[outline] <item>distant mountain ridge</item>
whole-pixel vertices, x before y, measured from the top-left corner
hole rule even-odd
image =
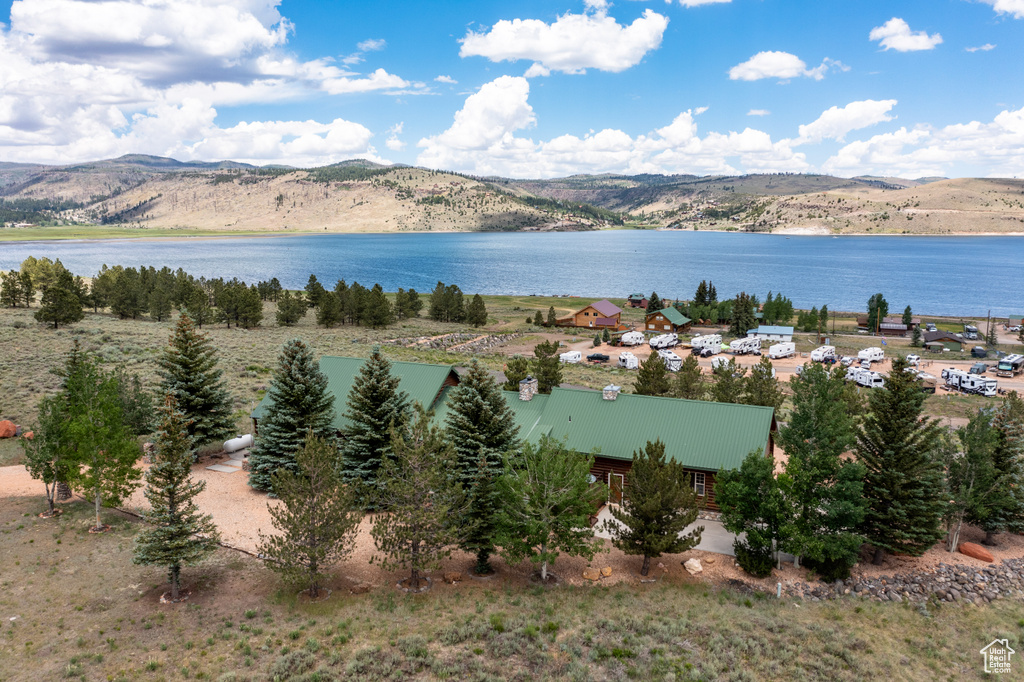
[[[66,166],[0,163],[0,215],[4,222],[89,222],[147,227],[256,231],[557,230],[594,229],[615,225],[759,231],[809,231],[813,233],[937,233],[1024,231],[1021,181],[930,178],[910,179],[868,176],[841,178],[819,174],[753,174],[732,176],[585,174],[549,179],[518,179],[478,176],[352,159],[321,167],[303,169],[280,165],[257,166],[233,161],[183,161],[139,153]]]

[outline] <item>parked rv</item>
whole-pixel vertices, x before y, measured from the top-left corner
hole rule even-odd
[[[866,360],[870,363],[876,362],[880,362],[884,360],[884,351],[878,347],[871,347],[861,350],[858,354],[858,358],[863,361]]]
[[[641,345],[645,342],[645,338],[642,332],[631,331],[623,334],[620,340],[621,345],[626,346],[637,346]]]
[[[915,354],[911,354],[906,356],[906,362],[911,366],[917,366],[920,361],[920,356]]]
[[[936,392],[937,380],[935,376],[927,373],[919,373],[916,378],[920,384],[922,392],[934,394]]]
[[[1000,359],[997,366],[996,374],[1001,377],[1012,377],[1017,375],[1024,371],[1024,355],[1017,354],[1013,354]]]
[[[649,344],[652,349],[661,349],[673,347],[678,344],[678,337],[674,332],[653,337],[650,341]]]
[[[847,381],[853,381],[859,385],[868,388],[879,388],[884,387],[885,383],[884,377],[879,373],[860,368],[851,368],[847,371],[846,378]]]
[[[978,330],[976,326],[970,325],[965,324],[963,328],[964,330],[963,334],[964,338],[970,340],[974,340],[978,338]]]
[[[559,358],[560,362],[570,364],[576,364],[581,362],[582,358],[582,353],[579,351],[570,351],[560,354]]]
[[[770,359],[779,359],[794,356],[796,353],[795,344],[791,342],[782,342],[769,347],[768,355]]]
[[[951,368],[942,372],[946,387],[951,390],[956,390],[964,393],[982,395],[989,397],[993,397],[997,395],[998,388],[996,380],[956,369]]]
[[[682,359],[673,352],[669,350],[658,350],[658,355],[663,361],[667,370],[673,372],[678,372],[682,364]]]
[[[761,351],[761,340],[758,338],[744,338],[734,340],[729,344],[730,350],[734,355],[738,355],[753,354],[760,355]]]
[[[817,362],[834,363],[836,356],[834,346],[822,346],[812,351],[810,357],[812,361]]]
[[[639,362],[636,356],[632,353],[627,351],[619,354],[618,362],[618,366],[627,369],[638,369],[639,365]]]
[[[711,357],[717,354],[721,351],[722,339],[720,334],[712,334],[711,335],[697,336],[691,340],[691,348],[693,353],[703,357]]]

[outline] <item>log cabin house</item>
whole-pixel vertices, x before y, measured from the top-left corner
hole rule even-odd
[[[690,331],[692,321],[681,313],[679,310],[673,307],[669,307],[656,311],[649,311],[645,317],[645,330],[649,332],[656,332],[660,334],[667,333],[685,333]]]
[[[606,299],[595,302],[584,307],[572,315],[557,320],[558,326],[585,328],[606,329],[617,331],[621,325],[620,319],[622,310]]]

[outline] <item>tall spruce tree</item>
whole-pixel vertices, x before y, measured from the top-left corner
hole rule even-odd
[[[669,394],[671,387],[668,371],[665,366],[664,362],[657,352],[653,351],[641,364],[633,388],[633,394],[651,396],[664,396]]]
[[[648,304],[646,308],[647,312],[652,312],[660,310],[665,307],[656,292],[652,292],[652,293],[648,300]]]
[[[341,299],[333,292],[324,291],[319,297],[315,308],[317,324],[326,328],[330,328],[343,321],[343,308]],[[285,304],[285,299],[278,303],[279,316],[282,308]]]
[[[196,330],[192,320],[187,314],[181,314],[168,345],[157,360],[157,372],[161,379],[161,393],[171,395],[174,399],[178,409],[186,416],[189,439],[195,449],[231,434],[234,426],[231,416],[232,400],[219,367],[216,350],[206,335]]]
[[[284,291],[283,295],[280,295],[276,303],[276,322],[278,326],[293,326],[301,320],[306,314],[308,307],[303,299],[299,296],[293,296],[290,291]],[[332,295],[331,298],[337,301],[337,297]],[[319,319],[317,323],[324,324]]]
[[[488,315],[485,304],[482,298],[479,294],[475,294],[470,303],[466,309],[466,321],[473,326],[482,326],[487,323]]]
[[[696,356],[690,354],[684,359],[681,367],[676,377],[673,391],[675,397],[692,400],[702,400],[706,398],[707,389],[701,369]]]
[[[895,357],[884,388],[870,391],[868,402],[870,411],[858,428],[857,459],[866,466],[864,495],[867,500],[867,509],[861,532],[875,549],[874,564],[881,564],[886,551],[919,556],[942,537],[941,520],[943,512],[943,471],[939,453],[939,427],[934,420],[921,416],[924,397],[912,375],[905,371],[907,364],[903,358]]]
[[[145,475],[146,482],[145,495],[151,508],[143,513],[143,518],[151,526],[142,531],[136,539],[133,557],[134,564],[165,566],[168,571],[172,601],[178,601],[181,567],[195,565],[216,550],[220,536],[210,515],[201,513],[195,499],[206,488],[206,482],[191,480],[192,448],[187,429],[187,418],[176,407],[173,397],[168,395],[162,411],[162,421],[156,444],[154,462]]]
[[[267,395],[263,417],[260,421],[258,437],[251,451],[249,483],[254,489],[273,492],[273,474],[282,469],[297,472],[296,453],[303,447],[310,433],[329,443],[336,444],[334,421],[334,397],[328,390],[326,377],[321,371],[310,348],[300,339],[292,339],[286,343],[280,354]]]
[[[506,381],[503,386],[503,390],[514,391],[519,391],[519,382],[526,378],[529,373],[529,361],[521,355],[517,354],[510,357],[505,366],[504,373],[506,377]]]
[[[856,442],[855,420],[848,410],[843,397],[846,388],[843,374],[837,370],[830,372],[819,364],[812,364],[790,379],[794,405],[787,424],[779,431],[778,442],[788,457],[784,473],[779,480],[790,510],[789,526],[784,548],[828,579],[845,578],[856,561],[864,538],[858,533],[865,511],[865,501],[862,494],[865,469],[862,464],[841,458]]]
[[[781,564],[780,550],[787,537],[789,510],[781,488],[774,474],[774,461],[759,449],[748,454],[738,470],[720,470],[717,475],[715,489],[716,501],[720,507],[723,527],[738,537],[734,542],[735,556],[741,568],[758,577],[766,577],[771,574],[773,563]]]
[[[362,366],[354,381],[347,398],[347,410],[344,415],[350,423],[342,447],[346,480],[360,483],[369,487],[368,494],[372,495],[377,482],[377,471],[390,451],[391,437],[389,430],[393,424],[401,431],[409,416],[410,405],[408,395],[398,389],[400,379],[391,375],[391,364],[384,356],[379,346],[374,346],[368,359]]]
[[[755,314],[753,298],[742,291],[735,299],[732,310],[732,319],[730,325],[730,332],[735,336],[742,338],[746,337],[749,330],[753,329],[757,323]]]
[[[450,472],[455,463],[454,449],[442,430],[431,424],[431,415],[416,403],[414,418],[404,423],[393,423],[389,429],[392,455],[384,460],[378,471],[379,484],[375,492],[377,505],[389,512],[376,515],[371,532],[376,548],[382,554],[373,556],[370,563],[379,563],[385,570],[409,569],[408,585],[414,590],[420,587],[421,573],[439,567],[442,559],[447,557],[463,536],[457,520],[464,517],[465,495]]]
[[[58,329],[60,325],[68,325],[83,319],[83,305],[80,297],[67,283],[72,280],[69,272],[63,271],[61,276],[55,284],[47,288],[42,295],[41,308],[33,315],[37,321],[45,323],[52,323],[54,329]]]
[[[537,310],[533,318],[533,322],[532,323],[536,326],[543,326],[544,322],[542,314],[540,310]]]
[[[992,465],[997,477],[997,485],[987,500],[988,513],[978,524],[986,533],[985,544],[995,545],[994,535],[1004,532],[1024,533],[1024,402],[1014,390],[1002,402],[992,419],[994,442],[992,450]]]
[[[534,350],[535,358],[533,365],[533,375],[538,381],[538,393],[549,394],[553,388],[562,383],[562,371],[559,356],[559,345],[557,341],[546,341],[536,345]]]
[[[463,525],[467,531],[460,547],[477,555],[475,570],[479,574],[491,573],[489,559],[494,550],[494,544],[497,531],[497,515],[500,502],[497,496],[496,482],[503,470],[503,454],[516,447],[518,428],[515,424],[513,412],[505,401],[496,382],[474,358],[468,373],[463,376],[459,385],[450,391],[448,402],[449,409],[445,428],[449,439],[455,448],[457,477],[468,499]]]
[[[387,298],[380,284],[375,284],[370,291],[361,321],[365,325],[373,329],[382,328],[394,323],[395,317],[393,306]]]
[[[549,309],[547,313],[546,323],[545,321],[546,326],[551,327],[556,326],[557,322],[556,315],[553,306],[549,306]]]
[[[354,509],[353,488],[345,485],[337,468],[337,449],[334,437],[325,440],[308,431],[303,445],[295,454],[296,469],[281,468],[271,478],[274,493],[281,501],[280,505],[268,506],[272,524],[279,533],[272,535],[260,534],[259,553],[269,559],[267,565],[291,584],[303,586],[311,598],[318,598],[329,567],[352,554],[362,514]]]
[[[687,551],[700,543],[703,527],[698,527],[684,534],[684,530],[698,518],[697,496],[691,485],[690,478],[680,462],[665,459],[665,444],[659,440],[652,443],[648,441],[645,448],[633,454],[633,463],[625,479],[625,494],[621,508],[610,508],[614,521],[605,521],[603,529],[611,535],[613,545],[628,555],[643,556],[641,575],[648,576],[651,559],[666,554],[677,554]]]
[[[742,400],[743,404],[771,407],[778,411],[784,402],[785,396],[774,373],[774,369],[767,355],[762,355],[758,363],[751,368],[750,375],[745,379]]]

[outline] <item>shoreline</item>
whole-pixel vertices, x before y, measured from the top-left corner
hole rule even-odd
[[[231,239],[250,238],[270,238],[316,236],[369,235],[403,235],[494,234],[494,231],[461,230],[439,231],[426,230],[394,231],[327,232],[318,231],[258,232],[242,231],[235,233],[214,232],[210,234],[194,233],[175,235],[170,234],[148,235],[73,236],[55,235],[51,237],[34,236],[22,238],[9,232],[20,228],[2,228],[0,232],[0,243],[97,242],[120,241],[144,241],[151,242]],[[585,232],[622,231],[655,232],[744,234],[783,237],[849,238],[854,237],[944,237],[959,238],[982,237],[1024,237],[1024,232],[964,232],[931,234],[927,233],[902,234],[894,233],[857,233],[835,234],[802,228],[786,228],[769,232],[747,232],[736,230],[712,229],[678,229],[664,228],[648,229],[619,227],[606,229],[590,230]],[[501,234],[546,234],[551,232],[514,230],[497,232]]]

